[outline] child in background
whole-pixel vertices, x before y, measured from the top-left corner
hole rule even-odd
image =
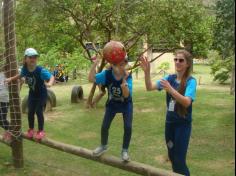
[[[27,83],[29,87],[28,106],[28,117],[29,129],[27,133],[27,138],[31,138],[35,137],[36,140],[41,140],[44,136],[45,138],[44,125],[44,117],[43,113],[44,109],[47,99],[47,88],[45,87],[49,87],[53,86],[54,78],[50,72],[42,67],[37,65],[37,60],[39,56],[38,52],[34,49],[33,48],[29,48],[25,50],[24,59],[24,65],[21,70],[21,73],[13,77],[6,79],[6,82],[9,83],[12,81],[25,77],[26,83]],[[35,113],[37,114],[38,124],[38,131],[35,136],[34,125],[34,117]]]
[[[132,130],[133,109],[132,94],[132,76],[126,72],[126,68],[128,61],[124,56],[123,60],[116,64],[111,64],[111,68],[103,71],[100,73],[96,74],[96,68],[98,64],[98,60],[94,62],[89,74],[88,78],[90,82],[94,82],[98,85],[101,85],[106,87],[108,91],[108,99],[106,103],[106,108],[101,130],[101,145],[93,151],[94,156],[99,156],[106,152],[108,148],[107,146],[108,142],[108,138],[109,130],[112,121],[117,113],[123,113],[124,129],[123,144],[122,148],[121,157],[123,161],[129,161],[128,150],[131,138]],[[123,44],[122,49],[124,50]]]
[[[5,131],[3,135],[4,140],[8,142],[12,141],[11,140],[11,135],[9,131],[9,126],[10,124],[8,120],[7,121],[7,116],[9,104],[9,96],[8,87],[4,82],[6,78],[5,76],[4,69],[2,69],[6,67],[0,68],[0,125]]]

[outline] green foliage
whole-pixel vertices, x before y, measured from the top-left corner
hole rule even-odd
[[[224,59],[225,58],[230,57],[234,54],[235,42],[235,1],[233,0],[218,0],[216,6],[216,21],[214,25],[214,41],[213,45],[214,49],[218,50]]]
[[[158,68],[158,69],[166,71],[170,69],[170,63],[168,62],[165,62],[161,63],[161,64]]]
[[[82,60],[77,62],[87,62],[85,57],[89,58],[92,55],[86,50],[85,46],[86,42],[97,42],[104,43],[111,39],[120,40],[134,46],[129,51],[129,55],[133,61],[136,59],[142,48],[142,42],[148,35],[148,43],[154,43],[165,42],[170,47],[175,46],[179,47],[180,41],[185,45],[191,45],[194,56],[205,56],[208,49],[211,44],[211,31],[213,18],[207,14],[207,11],[200,0],[193,1],[177,0],[157,0],[153,1],[147,0],[132,0],[134,1],[124,0],[120,1],[114,0],[102,0],[98,1],[92,0],[52,0],[48,1],[42,0],[22,0],[17,2],[16,23],[18,53],[22,53],[28,47],[33,47],[39,50],[41,54],[50,55],[70,55],[76,52],[81,51],[80,57],[74,57]],[[52,54],[47,52],[59,52]],[[54,57],[53,62],[56,62]]]
[[[164,1],[154,1],[155,3],[152,9],[156,14],[154,17],[153,24],[151,24],[151,28],[152,32],[148,39],[155,43],[159,43],[163,42],[168,44],[170,46],[177,46],[178,48],[180,41],[185,47],[189,47],[195,57],[205,57],[209,48],[211,47],[212,41],[212,29],[214,20],[213,16],[209,15],[207,9],[203,6],[202,1],[198,0],[193,1],[179,0],[178,1],[174,0],[168,0]]]
[[[29,47],[33,47],[37,49],[41,53],[46,53],[50,51],[50,50],[55,51],[55,50],[66,53],[67,52],[72,52],[79,47],[78,43],[73,40],[72,38],[65,34],[62,35],[63,31],[59,32],[62,28],[69,28],[67,24],[62,20],[59,21],[59,18],[57,21],[53,19],[47,18],[47,12],[44,8],[48,5],[42,0],[22,0],[18,1],[16,11],[16,23],[17,45],[18,53],[21,57],[25,49]],[[50,12],[53,14],[53,11]]]
[[[214,26],[214,39],[213,48],[219,52],[220,56],[216,57],[213,62],[211,67],[212,69],[212,73],[214,76],[214,80],[217,81],[217,80],[221,83],[223,83],[229,79],[231,78],[231,74],[233,67],[235,55],[235,1],[233,0],[218,0],[216,6],[216,20]]]
[[[210,53],[209,51],[209,56],[208,56],[210,60],[211,69],[211,73],[214,77],[214,81],[220,81],[218,82],[222,84],[225,83],[231,77],[231,73],[232,69],[233,59],[231,57],[224,59],[222,59],[222,58],[217,51],[211,51]]]
[[[68,55],[65,62],[67,65],[69,70],[73,70],[75,68],[82,70],[88,69],[91,65],[91,61],[87,59],[84,59],[84,56],[80,53],[83,53],[79,50],[74,51],[73,53],[69,54]]]
[[[58,51],[54,48],[52,48],[52,49],[48,51],[48,52],[44,54],[40,54],[39,64],[40,63],[42,65],[48,65],[49,67],[53,67],[57,64],[61,63],[61,56]]]
[[[28,47],[33,47],[38,49],[42,53],[46,53],[52,51],[56,51],[65,53],[69,55],[73,54],[75,50],[79,49],[84,55],[79,62],[87,62],[86,57],[91,57],[91,53],[85,52],[80,49],[86,50],[85,46],[86,42],[99,42],[103,43],[111,39],[117,39],[122,41],[126,41],[135,34],[145,29],[134,17],[141,13],[144,10],[142,5],[140,5],[139,1],[131,2],[119,2],[112,0],[101,1],[98,3],[94,3],[82,0],[78,1],[72,0],[54,0],[50,1],[38,0],[24,0],[18,1],[17,8],[17,23],[16,27],[17,29],[18,53],[23,53],[24,49]],[[138,7],[135,14],[129,11],[135,7]],[[132,51],[130,55],[134,55],[136,52]],[[119,11],[117,8],[119,5]]]
[[[82,53],[81,50],[75,50],[74,52],[70,53],[62,53],[55,48],[50,49],[47,53],[43,54],[40,55],[39,64],[52,69],[53,67],[54,69],[55,65],[62,64],[69,70],[73,70],[74,68],[83,70],[88,68],[89,67],[91,62],[88,60],[83,58],[85,57],[80,53]]]

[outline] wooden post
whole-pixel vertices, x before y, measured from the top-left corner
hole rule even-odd
[[[16,81],[9,84],[10,109],[11,121],[11,130],[13,139],[12,146],[11,144],[12,150],[13,164],[15,168],[22,168],[23,166],[23,145],[21,135],[21,111],[20,107],[19,86],[18,81]],[[5,51],[4,55],[6,59],[6,63],[7,71],[6,73],[8,78],[9,77],[18,74],[17,64],[16,59],[16,50],[15,29],[15,20],[14,5],[15,1],[13,0],[4,0],[3,3],[3,15],[4,25],[5,47]]]
[[[85,107],[89,108],[92,108],[94,94],[96,90],[97,85],[95,84],[97,83],[93,83],[92,87],[89,94],[87,101],[87,106]],[[101,72],[105,66],[106,64],[105,63],[105,59],[103,58],[100,66],[98,72]]]
[[[201,78],[203,77],[199,76],[198,85],[201,85]]]
[[[93,156],[92,151],[85,148],[80,147],[62,143],[51,139],[45,138],[40,141],[39,144],[41,144],[57,150],[72,154],[87,159],[99,162],[104,164],[107,165],[131,172],[141,175],[150,176],[180,176],[180,174],[177,174],[172,172],[157,168],[141,163],[133,161],[128,162],[124,162],[119,158],[113,156],[103,155],[101,157],[97,157]],[[29,139],[28,139],[23,133],[23,138],[33,141],[35,140]]]

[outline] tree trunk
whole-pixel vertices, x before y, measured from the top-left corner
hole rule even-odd
[[[97,87],[95,83],[93,83],[93,85],[89,94],[87,101],[87,106],[85,107],[89,108],[93,108],[94,107],[93,98],[96,90],[96,86]],[[104,58],[102,58],[102,61],[100,66],[98,70],[98,72],[101,72],[105,66],[106,64],[106,62]],[[112,35],[112,33],[109,29],[107,32],[107,39],[106,43],[107,42],[111,41]],[[100,94],[96,101],[98,101],[95,103],[99,103],[98,102],[102,97],[103,95],[104,97],[104,94]]]
[[[89,108],[93,108],[93,99],[95,91],[97,86],[96,83],[93,83],[93,85],[90,91],[87,101],[87,106],[85,107]],[[105,66],[105,60],[103,57],[102,62],[99,68],[98,72],[101,72]]]

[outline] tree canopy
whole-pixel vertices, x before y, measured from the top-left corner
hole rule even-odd
[[[235,49],[235,1],[233,0],[218,0],[216,4],[216,20],[214,26],[214,41],[213,45],[215,50],[219,51],[223,58],[231,57],[234,53]]]
[[[219,53],[220,57],[218,57],[214,58],[214,62],[212,64],[212,73],[214,76],[214,80],[223,83],[232,78],[231,81],[231,86],[233,86],[231,89],[234,89],[234,78],[235,62],[234,63],[235,55],[235,1],[233,0],[218,0],[215,7],[216,17],[213,30],[214,34],[213,39],[213,49],[217,50]]]
[[[195,56],[206,56],[206,53],[211,44],[211,36],[212,18],[206,15],[207,11],[200,0],[193,1],[177,0],[179,1],[171,0],[151,0],[135,0],[131,1],[127,0],[63,0],[22,0],[17,2],[16,22],[18,51],[21,53],[26,47],[34,47],[39,49],[41,53],[48,53],[50,50],[57,51],[61,57],[66,57],[66,53],[71,53],[80,51],[82,55],[88,59],[92,55],[86,48],[86,42],[100,43],[104,43],[112,39],[120,40],[125,43],[128,50],[135,57],[141,48],[143,40],[148,36],[148,41],[151,44],[159,44],[164,43],[167,47],[179,45],[181,41],[185,46],[189,45],[192,51]]]

